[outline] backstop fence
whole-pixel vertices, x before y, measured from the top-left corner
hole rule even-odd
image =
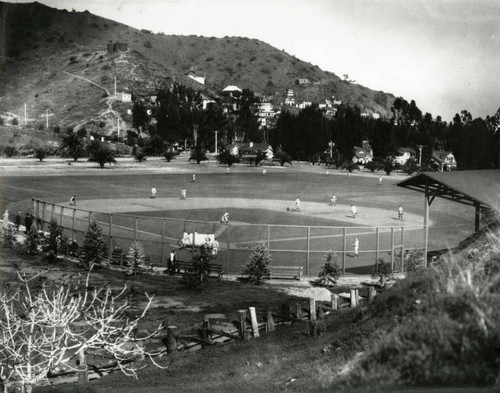
[[[365,274],[370,272],[375,262],[380,259],[391,264],[392,272],[405,271],[405,257],[413,250],[422,249],[424,244],[424,225],[407,225],[372,227],[365,226],[359,227],[310,226],[269,224],[223,223],[111,213],[95,212],[48,202],[33,198],[32,203],[33,214],[41,230],[47,229],[49,221],[54,220],[63,228],[64,235],[82,245],[92,216],[102,229],[102,233],[108,245],[109,255],[117,246],[126,254],[134,239],[142,244],[152,263],[159,266],[166,266],[169,253],[175,248],[178,260],[190,260],[192,251],[191,247],[179,248],[179,242],[186,233],[196,233],[198,237],[207,234],[214,234],[219,244],[219,251],[215,262],[221,264],[225,272],[231,274],[239,274],[259,242],[263,241],[267,246],[271,255],[272,264],[278,266],[302,266],[305,275],[316,275],[324,264],[326,255],[332,253],[344,273]],[[357,237],[359,244],[357,256],[354,250],[354,242]]]

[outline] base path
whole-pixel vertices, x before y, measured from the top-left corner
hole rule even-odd
[[[130,213],[128,212],[209,209],[260,209],[332,220],[332,226],[423,226],[423,217],[413,214],[405,213],[403,221],[397,219],[397,206],[394,211],[372,207],[356,206],[358,213],[355,219],[351,216],[350,205],[338,204],[332,207],[326,203],[322,203],[302,201],[300,211],[294,211],[295,205],[293,200],[288,201],[268,199],[224,198],[191,198],[186,199],[174,198],[126,198],[113,200],[109,199],[78,200],[78,208],[95,212],[110,213]],[[243,223],[232,214],[231,223]],[[286,212],[288,207],[290,211]]]

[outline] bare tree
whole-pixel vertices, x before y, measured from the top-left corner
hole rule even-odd
[[[104,351],[115,360],[118,366],[125,374],[136,378],[139,367],[133,360],[148,358],[158,367],[163,367],[155,361],[154,357],[162,353],[163,349],[153,352],[146,349],[146,342],[160,333],[164,326],[158,326],[154,331],[138,334],[138,324],[144,318],[154,298],[146,294],[146,305],[139,316],[129,319],[128,314],[131,305],[126,285],[116,294],[108,287],[89,290],[90,271],[85,281],[78,279],[61,283],[42,280],[41,273],[29,278],[18,273],[19,284],[11,290],[0,294],[0,349],[1,381],[6,385],[21,385],[23,390],[30,393],[34,386],[47,379],[49,374],[59,368],[80,371],[85,357],[85,353],[97,349]],[[80,361],[80,366],[74,361],[78,357]]]

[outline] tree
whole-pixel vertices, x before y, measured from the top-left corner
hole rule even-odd
[[[345,169],[350,173],[352,173],[353,170],[358,170],[359,172],[359,165],[350,160],[345,160],[347,161],[344,161],[341,167],[341,169]]]
[[[146,256],[144,252],[144,249],[141,243],[135,240],[132,244],[129,250],[127,257],[128,265],[131,269],[134,275],[142,268],[144,267],[146,260]]]
[[[194,149],[191,150],[191,154],[189,160],[189,161],[194,160],[198,163],[199,165],[201,161],[205,161],[209,159],[207,158],[206,154],[206,150],[200,145],[197,145]]]
[[[132,110],[132,121],[133,127],[139,130],[149,121],[147,111],[144,105],[140,102],[134,102],[134,104]]]
[[[270,278],[270,267],[272,260],[269,252],[264,242],[260,241],[250,256],[247,264],[244,269],[243,274],[247,274],[249,277],[249,282],[253,284],[258,285],[262,284],[263,280]]]
[[[331,284],[335,284],[340,276],[341,272],[336,256],[330,251],[323,259],[325,262],[318,274],[318,284],[329,287]]]
[[[82,246],[82,251],[84,254],[84,260],[87,266],[96,265],[100,265],[105,257],[107,253],[107,247],[104,241],[102,233],[102,228],[98,224],[95,218],[91,216],[88,229],[85,236],[84,242]]]
[[[61,141],[61,148],[63,152],[63,157],[68,156],[73,158],[75,162],[84,155],[85,151],[85,141],[79,136],[72,132],[64,135]]]
[[[382,163],[382,169],[385,171],[386,175],[390,175],[392,171],[396,169],[397,167],[392,157],[388,156]]]
[[[267,153],[260,150],[258,150],[255,159],[255,166],[258,166],[260,163],[261,162],[267,158]]]
[[[148,155],[155,156],[162,156],[167,148],[165,141],[158,135],[157,134],[150,137],[146,142],[145,148],[144,150]]]
[[[405,163],[402,167],[402,170],[409,175],[411,175],[416,172],[418,171],[418,165],[416,160],[414,157],[410,157]]]
[[[162,367],[152,358],[158,354],[145,349],[144,342],[158,335],[163,327],[159,325],[151,334],[137,335],[137,326],[144,318],[154,298],[146,294],[147,301],[143,311],[136,318],[130,319],[129,310],[131,305],[128,299],[126,287],[116,293],[107,288],[99,288],[89,291],[90,271],[84,283],[78,279],[67,282],[42,280],[41,273],[29,278],[17,272],[18,282],[8,285],[0,295],[0,361],[3,383],[21,384],[23,392],[31,393],[32,389],[58,368],[74,371],[78,371],[73,365],[76,357],[80,359],[81,366],[85,366],[85,354],[95,349],[110,354],[123,373],[137,378],[138,367],[132,361],[139,357],[148,357],[154,365]]]
[[[136,161],[141,162],[145,161],[147,158],[143,148],[142,148],[138,146],[134,146],[132,154],[134,158]]]
[[[115,153],[111,148],[104,144],[99,142],[99,144],[96,149],[90,152],[90,157],[87,161],[98,163],[100,168],[102,169],[106,163],[112,164],[116,164],[117,162],[115,158]]]
[[[240,162],[240,160],[238,156],[234,155],[228,150],[223,150],[220,154],[216,156],[217,159],[220,164],[224,164],[230,167],[234,164]]]
[[[48,154],[48,150],[44,147],[39,147],[35,149],[35,157],[41,162],[46,158]]]
[[[364,165],[365,168],[369,169],[372,174],[380,168],[380,163],[375,160],[373,160]]]
[[[284,166],[285,163],[290,163],[292,166],[292,159],[290,155],[282,150],[281,148],[278,148],[278,150],[274,158],[275,159],[279,161],[281,166]]]

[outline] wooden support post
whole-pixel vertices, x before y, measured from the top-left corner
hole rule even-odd
[[[111,260],[111,257],[113,249],[113,239],[112,235],[113,219],[113,215],[111,214],[109,214],[109,224],[108,222],[109,230],[109,255]]]
[[[310,246],[311,232],[311,228],[309,225],[307,228],[307,246],[306,265],[306,275],[310,275]]]
[[[92,220],[92,213],[93,212],[89,211],[88,218],[88,222],[89,226]]]
[[[239,334],[242,339],[246,339],[246,310],[240,310],[238,311],[239,317]]]
[[[206,341],[211,342],[212,338],[210,330],[210,323],[209,318],[207,318],[205,317],[201,325],[201,329],[199,329],[199,335],[202,340]]]
[[[380,236],[379,229],[377,226],[376,231],[376,257],[375,262],[377,262],[379,258],[379,254]]]
[[[225,272],[228,273],[230,272],[229,268],[230,250],[230,223],[226,224],[223,224],[228,226],[226,231],[227,237],[227,247],[225,263],[226,262]]]
[[[72,238],[74,239],[76,238],[75,225],[76,214],[76,210],[77,209],[73,208],[72,213]]]
[[[309,298],[309,320],[313,321],[317,319],[316,310],[316,302],[314,298]]]
[[[368,289],[368,303],[372,303],[376,294],[376,290],[374,286],[369,286]]]
[[[283,303],[281,304],[280,315],[281,315],[283,319],[287,320],[290,319],[290,308],[288,303]]]
[[[337,310],[338,308],[338,295],[336,294],[331,294],[331,305],[332,309]]]
[[[320,306],[318,309],[318,319],[324,319],[324,311],[322,307]]]
[[[249,307],[250,316],[252,328],[253,336],[254,338],[258,338],[259,336],[258,322],[257,319],[255,307]]]
[[[355,289],[350,289],[350,304],[351,308],[355,308],[357,304],[356,303],[356,296]]]
[[[59,222],[61,226],[63,226],[63,219],[64,213],[63,215],[64,210],[64,206],[61,206],[60,219],[61,220]]]
[[[161,249],[161,264],[164,265],[165,251],[164,252],[165,240],[165,219],[163,219],[162,222],[162,230]],[[214,232],[215,234],[215,231]]]
[[[41,225],[40,229],[43,231],[44,230],[45,214],[46,206],[46,202],[43,202],[42,210]]]
[[[480,228],[480,223],[481,215],[480,204],[476,202],[474,203],[475,209],[475,232],[478,232]]]
[[[271,332],[275,330],[275,324],[274,319],[272,314],[272,310],[269,309],[267,312],[266,325],[266,330],[267,332]]]
[[[84,350],[83,349],[79,352],[79,356],[77,361],[78,371],[77,373],[78,377],[78,383],[81,384],[85,384],[89,382],[88,373],[88,366],[86,362],[86,358]]]
[[[267,227],[267,247],[269,251],[270,248],[271,231],[271,227],[269,224]]]
[[[401,255],[401,272],[404,272],[404,264],[405,254],[404,237],[404,227],[401,227],[401,242],[402,246]]]
[[[359,299],[359,290],[357,287],[355,290],[356,306],[358,306],[360,304]]]
[[[134,229],[134,241],[138,240],[137,239],[138,223],[138,218],[139,217],[135,216]]]
[[[301,318],[302,320],[302,305],[300,303],[296,303],[296,318],[300,320]]]
[[[55,204],[52,204],[51,215],[51,222],[54,218],[55,208]]]
[[[394,251],[394,227],[391,227],[391,271],[394,271],[395,264]]]
[[[343,231],[343,247],[342,266],[342,274],[345,275],[346,261],[347,250],[346,239],[346,229],[344,226]]]
[[[167,329],[167,333],[166,344],[167,354],[171,354],[176,352],[177,350],[177,345],[176,336],[175,329],[176,331],[176,326],[168,326]]]
[[[429,199],[429,195],[428,184],[425,185],[424,204],[424,231],[423,235],[424,241],[424,250],[423,254],[424,262],[424,266],[427,267],[427,263],[428,243],[428,233],[429,211],[430,206]]]

